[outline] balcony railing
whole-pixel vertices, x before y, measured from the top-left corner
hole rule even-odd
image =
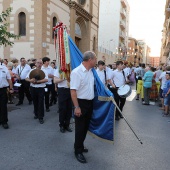
[[[107,49],[102,47],[103,46],[98,46],[98,51],[105,54],[112,56],[114,56],[113,52]]]
[[[121,0],[121,3],[124,8],[126,8],[126,4],[125,0]]]
[[[120,37],[124,39],[125,39],[125,33],[122,31],[120,31]]]
[[[125,21],[121,20],[120,21],[120,25],[122,29],[125,29],[126,27]]]
[[[122,18],[126,18],[126,12],[122,7],[120,12],[122,17]]]
[[[167,23],[166,28],[169,29],[170,27],[170,17],[168,20],[167,18]]]

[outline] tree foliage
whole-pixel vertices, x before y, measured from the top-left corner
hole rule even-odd
[[[7,20],[11,13],[12,9],[10,8],[6,9],[8,10],[2,12],[0,16],[0,46],[3,45],[7,46],[8,45],[12,46],[14,43],[15,42],[10,41],[11,38],[16,39],[20,38],[19,37],[19,36],[12,33],[8,32],[8,28],[10,24],[7,22]]]

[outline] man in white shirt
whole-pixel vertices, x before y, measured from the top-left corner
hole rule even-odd
[[[72,132],[71,128],[69,127],[70,123],[70,121],[72,114],[72,104],[70,90],[69,83],[70,85],[70,80],[68,79],[61,79],[60,76],[59,71],[57,68],[54,74],[54,81],[55,85],[57,82],[58,86],[58,100],[59,112],[60,132],[63,133],[65,132],[65,130],[69,132]]]
[[[83,152],[88,152],[88,149],[84,148],[84,142],[89,126],[90,120],[93,112],[93,108],[94,88],[94,78],[93,73],[91,69],[95,67],[97,59],[95,53],[90,51],[86,51],[88,52],[85,52],[83,58],[83,62],[76,68],[71,72],[71,81],[70,83],[71,95],[74,106],[75,122],[75,142],[74,146],[75,150],[75,155],[78,161],[82,163],[86,163],[86,160],[83,154]]]
[[[13,93],[13,85],[12,83],[10,74],[6,66],[4,66],[0,64],[0,126],[2,123],[2,125],[4,129],[8,129],[9,127],[7,121],[8,123],[7,107],[8,98],[7,95],[7,89],[9,86],[9,92],[12,93]]]
[[[126,98],[123,98],[119,96],[117,92],[118,88],[125,84],[127,83],[125,82],[128,82],[127,76],[123,73],[123,62],[121,61],[117,61],[116,63],[117,69],[113,71],[110,75],[110,78],[114,84],[115,84],[116,88],[112,88],[110,89],[113,94],[114,94],[114,98],[117,104],[117,105],[120,109],[122,111],[126,101]],[[117,110],[119,109],[116,109],[115,121],[116,120],[120,120],[118,119],[123,118],[122,114]]]
[[[42,60],[41,59],[37,59],[39,60],[36,60],[36,69],[40,69],[44,72],[45,76],[45,78],[41,80],[37,80],[34,78],[30,79],[30,73],[35,69],[33,69],[28,73],[26,77],[26,81],[30,82],[31,84],[30,83],[31,88],[30,86],[31,94],[33,99],[34,109],[34,115],[35,113],[34,119],[39,119],[40,124],[43,124],[44,122],[43,118],[44,116],[44,100],[45,92],[44,88],[46,87],[46,84],[44,83],[48,82],[48,75],[45,71],[41,69],[42,64]]]
[[[100,60],[99,62],[98,60],[98,67],[96,71],[102,83],[106,86],[107,86],[107,81],[109,80],[107,71],[105,69],[105,63],[104,62]]]
[[[30,105],[32,104],[32,99],[29,88],[30,88],[30,83],[26,81],[25,80],[25,79],[27,75],[31,69],[31,68],[27,63],[26,65],[26,61],[25,58],[21,58],[20,60],[21,64],[18,65],[16,69],[16,73],[15,73],[18,80],[21,85],[18,89],[19,97],[19,102],[15,105],[18,106],[23,104],[24,97],[24,93],[25,93]]]
[[[46,57],[43,58],[42,59],[43,63],[42,70],[45,70],[48,74],[48,82],[46,82],[45,95],[45,100],[46,112],[48,112],[51,110],[49,109],[50,103],[50,99],[49,97],[51,92],[52,94],[52,87],[53,89],[52,82],[54,76],[54,72],[53,68],[49,65],[50,63],[50,58]]]

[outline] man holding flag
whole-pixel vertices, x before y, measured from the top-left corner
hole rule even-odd
[[[96,64],[97,60],[96,55],[94,52],[88,51],[84,53],[83,58],[83,62],[76,68],[71,72],[71,81],[70,83],[71,95],[74,107],[75,121],[75,142],[74,146],[75,150],[75,155],[78,161],[82,163],[86,163],[86,160],[83,154],[83,152],[89,152],[87,151],[89,150],[84,147],[84,142],[89,126],[90,121],[93,111],[94,88],[94,76],[92,70],[92,69]]]

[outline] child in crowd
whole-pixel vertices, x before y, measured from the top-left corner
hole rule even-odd
[[[168,109],[169,111],[170,97],[170,73],[166,72],[166,77],[165,88],[164,86],[163,91],[164,103],[165,111],[163,113],[164,117],[165,116],[169,115]]]

